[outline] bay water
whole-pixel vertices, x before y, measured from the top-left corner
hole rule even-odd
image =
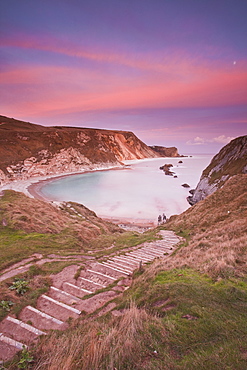
[[[174,214],[179,214],[190,207],[186,199],[189,194],[189,190],[195,188],[203,171],[210,162],[213,156],[204,154],[178,158],[160,158],[129,161],[124,161],[128,168],[90,172],[59,178],[45,184],[41,187],[40,191],[43,196],[49,199],[57,201],[73,201],[84,205],[95,212],[98,216],[108,218],[142,220],[156,222],[159,215],[165,214],[168,217]],[[159,168],[165,164],[172,164],[171,171],[175,172],[176,178],[167,175]],[[182,184],[188,184],[191,188],[184,188]]]

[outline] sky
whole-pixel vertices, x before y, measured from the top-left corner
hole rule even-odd
[[[181,154],[194,153],[215,153],[232,139],[247,134],[247,0],[34,0],[0,0],[0,114],[10,117],[48,126],[56,125],[100,128],[132,131],[148,145],[176,146]]]

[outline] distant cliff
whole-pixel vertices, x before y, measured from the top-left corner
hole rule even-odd
[[[176,147],[172,147],[154,146],[150,146],[150,148],[158,154],[163,157],[181,157],[181,155],[179,155],[178,150]]]
[[[149,147],[135,136],[132,132],[97,129],[86,128],[64,127],[59,126],[51,127],[47,127],[0,116],[0,185],[15,180],[24,180],[31,177],[52,175],[75,172],[122,165],[121,161],[126,160],[161,157],[161,155]]]
[[[192,195],[188,197],[188,202],[192,205],[198,202],[218,189],[222,187],[227,180],[236,174],[247,173],[247,136],[243,136],[237,138],[233,140],[228,144],[220,150],[220,152],[216,155],[214,157],[209,165],[203,172],[199,182],[195,190]]]

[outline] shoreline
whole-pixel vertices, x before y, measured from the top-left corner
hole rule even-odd
[[[50,182],[63,177],[78,175],[99,171],[117,170],[124,169],[128,168],[128,165],[120,167],[118,164],[118,166],[102,168],[97,168],[90,170],[86,169],[81,171],[71,172],[59,174],[53,174],[35,177],[31,177],[25,180],[14,180],[6,184],[0,186],[0,192],[6,190],[12,190],[23,193],[28,196],[32,198],[41,199],[45,201],[51,202],[52,200],[43,196],[39,193],[35,191],[36,185],[38,190],[46,182]]]
[[[51,175],[36,177],[31,177],[26,180],[16,180],[7,184],[0,186],[0,194],[5,190],[12,190],[23,193],[28,197],[48,202],[52,204],[60,203],[61,201],[54,200],[44,196],[41,191],[41,189],[44,185],[48,183],[62,178],[94,172],[99,171],[118,170],[129,169],[131,165],[125,164],[127,165],[98,169],[88,170],[77,172],[68,173]],[[104,220],[118,225],[122,225],[125,229],[131,228],[142,229],[146,229],[153,228],[157,226],[153,220],[147,219],[137,219],[129,217],[113,217],[105,215],[96,215]]]

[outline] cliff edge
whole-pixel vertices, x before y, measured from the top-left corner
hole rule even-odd
[[[210,164],[203,172],[199,182],[196,188],[192,193],[192,195],[187,198],[188,202],[192,205],[202,200],[223,186],[225,182],[233,176],[239,174],[243,173],[247,173],[247,136],[243,136],[237,138],[233,140],[228,144],[222,148],[218,154],[214,156]]]
[[[150,148],[154,151],[160,155],[158,156],[167,157],[184,157],[184,156],[179,154],[178,151],[179,150],[175,147],[171,147],[155,146],[150,146]]]
[[[131,132],[125,131],[108,130],[87,128],[65,127],[60,126],[48,127],[18,120],[0,115],[0,186],[15,180],[25,180],[31,177],[56,175],[117,166],[121,166],[123,160],[130,160],[137,159],[161,157],[162,155],[151,148],[144,143]]]

